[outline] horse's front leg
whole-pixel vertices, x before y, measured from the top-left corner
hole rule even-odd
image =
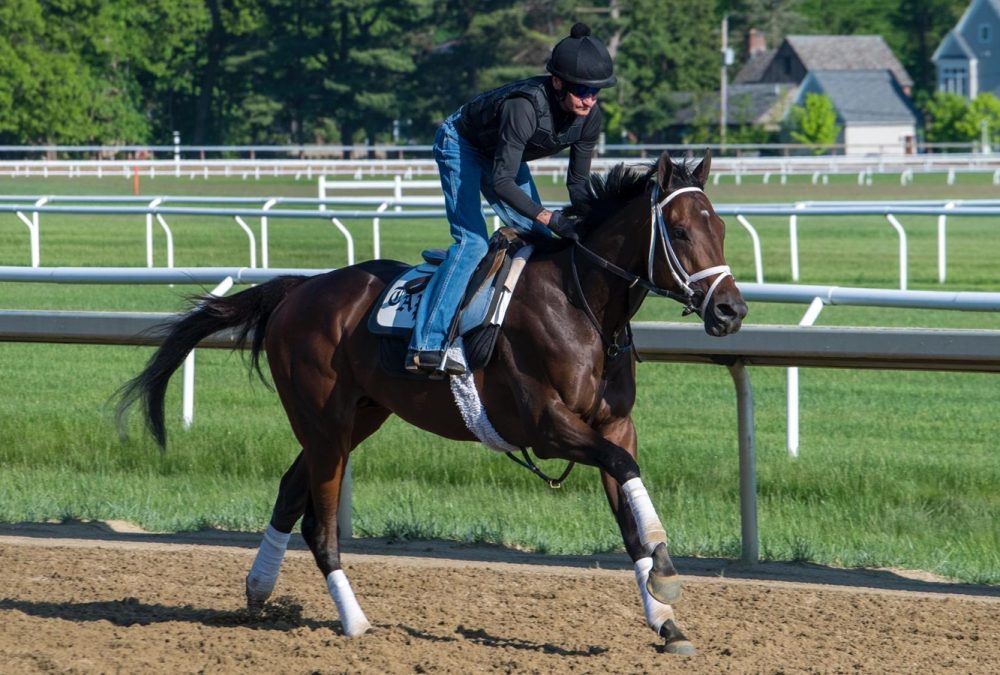
[[[676,623],[673,609],[669,603],[662,602],[652,595],[649,589],[650,578],[656,566],[655,559],[641,539],[631,504],[619,483],[606,471],[602,469],[601,474],[602,484],[622,535],[626,550],[634,562],[635,577],[641,598],[647,623],[653,631],[664,638],[667,652],[693,656],[695,649]],[[637,453],[636,433],[631,418],[625,418],[617,422],[604,432],[607,439],[624,450],[635,460]],[[653,552],[660,551],[669,568],[659,581],[675,584],[677,598],[680,594],[679,577],[670,560],[665,542],[659,542]],[[662,560],[659,574],[663,574]],[[627,504],[631,507],[623,508]]]
[[[633,558],[649,556],[653,562],[647,586],[653,597],[666,605],[676,601],[680,598],[680,580],[668,553],[666,532],[657,515],[640,475],[639,467],[635,459],[635,432],[630,419],[623,417],[604,426],[606,430],[603,435],[591,427],[560,401],[552,401],[546,406],[540,419],[538,428],[548,430],[532,445],[540,458],[559,457],[598,467],[605,472],[620,486],[634,521],[640,547],[626,539],[626,546],[632,546],[630,553]],[[627,446],[621,445],[618,440],[625,442]]]

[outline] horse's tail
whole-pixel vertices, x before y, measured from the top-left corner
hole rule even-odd
[[[176,320],[163,324],[160,328],[164,337],[160,346],[151,357],[141,373],[118,389],[117,419],[119,430],[124,430],[124,418],[129,408],[138,401],[141,402],[147,428],[160,446],[165,448],[164,399],[169,379],[201,340],[221,330],[236,329],[236,338],[233,349],[245,349],[248,338],[250,342],[250,367],[263,379],[260,362],[268,319],[288,293],[309,278],[302,276],[280,276],[260,285],[227,297],[208,296],[198,300],[194,308]]]

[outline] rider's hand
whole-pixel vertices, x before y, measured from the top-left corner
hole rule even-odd
[[[561,210],[552,211],[547,227],[552,231],[564,239],[579,241],[579,236],[575,229],[576,221]]]

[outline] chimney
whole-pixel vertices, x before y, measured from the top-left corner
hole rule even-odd
[[[767,48],[765,34],[755,28],[750,28],[747,34],[746,43],[748,59],[752,58],[760,53],[764,52]]]

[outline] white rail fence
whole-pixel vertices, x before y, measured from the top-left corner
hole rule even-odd
[[[58,214],[78,217],[111,216],[142,216],[145,220],[147,267],[154,267],[154,221],[164,232],[168,268],[174,264],[174,241],[167,217],[194,216],[235,221],[248,238],[248,267],[270,268],[269,223],[274,218],[319,219],[331,222],[346,240],[347,265],[355,262],[354,238],[342,221],[371,220],[374,258],[381,257],[381,220],[386,219],[445,219],[444,210],[423,208],[444,204],[441,196],[373,197],[282,198],[166,197],[149,198],[61,196],[0,196],[0,213],[13,213],[28,229],[31,266],[41,266],[41,214]],[[896,202],[802,202],[791,204],[717,204],[716,209],[721,216],[732,216],[750,237],[754,264],[754,278],[757,283],[765,282],[762,247],[758,232],[750,221],[751,217],[787,217],[789,224],[790,260],[792,281],[800,280],[798,234],[800,217],[878,216],[885,219],[898,236],[899,288],[905,291],[909,281],[907,234],[900,218],[911,216],[937,216],[937,242],[938,281],[943,284],[947,277],[947,230],[949,217],[1000,217],[1000,200],[957,200],[952,201]],[[259,237],[248,223],[247,218],[259,219]],[[332,206],[367,206],[375,209],[327,209]],[[167,203],[195,205],[168,207]],[[275,208],[279,206],[308,208]]]
[[[708,337],[699,325],[638,322],[634,327],[637,347],[645,360],[726,364],[734,381],[737,397],[742,560],[750,564],[759,560],[759,535],[756,498],[756,446],[752,387],[746,365],[908,369],[986,372],[1000,372],[1000,352],[995,348],[1000,340],[1000,331],[976,331],[867,328],[829,328],[774,326],[747,326],[737,334],[721,339]],[[157,340],[144,333],[172,315],[136,313],[0,311],[0,341],[102,344],[155,344]],[[350,486],[348,482],[342,501],[340,528],[345,535],[350,537]],[[229,332],[212,336],[201,343],[202,347],[232,347],[234,336]]]
[[[75,177],[122,178],[132,180],[138,175],[152,180],[161,177],[188,178],[235,177],[258,180],[267,177],[291,177],[308,180],[325,175],[361,178],[377,176],[398,175],[406,177],[438,175],[433,159],[416,158],[414,154],[429,154],[430,146],[409,146],[404,148],[383,149],[384,158],[366,159],[336,159],[320,156],[304,156],[298,159],[266,158],[200,159],[188,148],[171,148],[172,159],[68,159],[0,160],[0,177],[21,178]],[[858,185],[872,185],[874,175],[898,175],[901,185],[911,185],[916,174],[941,174],[948,185],[955,184],[958,174],[990,174],[994,184],[1000,184],[1000,154],[978,153],[925,153],[905,155],[896,154],[800,156],[717,156],[713,161],[716,182],[730,179],[740,182],[745,178],[758,177],[766,184],[775,176],[782,182],[793,176],[809,176],[813,184],[826,184],[830,175],[856,175]],[[602,145],[593,165],[596,170],[605,170],[616,163],[649,161],[666,148],[676,157],[701,156],[702,148],[681,147]],[[567,160],[564,156],[535,160],[532,164],[533,173],[558,179],[565,176]],[[315,154],[338,154],[338,148],[321,149]],[[409,154],[410,158],[390,159],[392,155]]]

